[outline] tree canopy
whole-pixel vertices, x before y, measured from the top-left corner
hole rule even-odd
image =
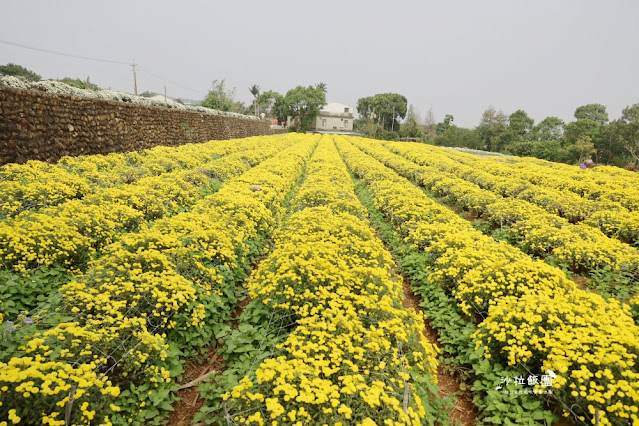
[[[622,112],[621,120],[627,123],[632,123],[639,122],[639,103],[638,103],[631,106],[629,106],[623,109]]]
[[[282,101],[283,97],[280,93],[273,91],[267,91],[259,94],[257,101],[260,110],[265,112],[267,116],[275,117],[281,122],[287,119],[286,115],[286,111],[284,110]]]
[[[74,78],[67,77],[57,80],[74,87],[81,89],[96,90],[100,90],[100,87],[95,84],[91,83],[90,78],[87,76],[86,80],[82,80],[78,78],[72,79]]]
[[[608,114],[604,105],[592,103],[576,108],[574,121],[566,123],[558,117],[548,116],[535,125],[534,120],[523,110],[517,110],[508,116],[491,106],[484,111],[479,125],[472,129],[460,129],[454,125],[452,115],[447,115],[444,121],[437,124],[437,135],[433,142],[438,145],[466,147],[523,156],[532,156],[553,161],[574,163],[592,159],[597,163],[612,164],[620,166],[639,164],[639,102],[624,108],[619,119],[609,122]]]
[[[258,100],[259,98],[261,89],[259,85],[253,84],[249,89],[250,93],[253,95],[254,99],[253,103],[254,107],[255,116],[258,116],[259,110]]]
[[[201,106],[222,111],[226,111],[240,113],[245,113],[245,108],[243,103],[235,100],[235,93],[236,89],[228,90],[225,87],[225,79],[220,80],[214,80],[212,83],[212,88],[208,93],[205,99],[201,102]]]
[[[565,124],[563,120],[562,120],[557,117],[552,116],[544,119],[538,125],[534,127],[533,132],[533,140],[558,140],[562,138],[564,133],[564,128]]]
[[[564,139],[568,142],[573,143],[586,137],[594,139],[597,135],[601,126],[600,122],[589,119],[583,118],[567,124],[564,128]]]
[[[479,138],[487,150],[494,150],[496,151],[502,149],[504,145],[500,138],[500,136],[508,129],[508,118],[501,110],[497,111],[492,105],[483,112],[480,124],[477,128]]]
[[[399,119],[405,118],[407,113],[407,98],[402,95],[394,93],[385,93],[363,98],[360,98],[357,102],[357,112],[364,118],[370,119],[383,126],[384,129],[389,130],[394,129],[399,130]]]
[[[322,107],[326,105],[326,86],[321,83],[315,86],[299,86],[288,91],[283,97],[275,99],[275,106],[278,112],[282,113],[286,116],[291,116],[293,121],[292,125],[296,127],[298,131],[302,132],[308,130],[313,120]]]
[[[403,138],[413,138],[421,140],[425,139],[425,134],[420,123],[421,120],[418,114],[413,105],[410,105],[408,108],[406,118],[404,123],[403,123],[399,132],[399,136]]]
[[[584,119],[592,120],[600,124],[604,124],[608,122],[608,114],[604,105],[598,104],[588,104],[578,107],[575,112],[574,117],[579,120]]]
[[[509,130],[516,140],[525,140],[532,131],[534,123],[534,120],[528,116],[526,112],[520,109],[510,115],[508,121]]]
[[[601,132],[602,139],[606,140],[607,145],[603,145],[613,154],[620,155],[629,155],[636,164],[639,164],[639,103],[627,107],[622,110],[621,118],[612,122],[609,126],[604,126]]]
[[[0,75],[14,76],[23,78],[29,81],[41,81],[41,76],[32,71],[27,69],[23,66],[11,63],[0,66]]]
[[[446,114],[444,119],[443,122],[437,123],[436,126],[436,134],[439,135],[444,134],[453,126],[454,116],[450,114]]]
[[[293,123],[289,123],[292,129],[300,131],[306,131],[321,108],[326,105],[326,97],[327,87],[325,83],[321,82],[314,86],[298,86],[290,90],[284,95],[272,90],[262,92],[260,86],[254,84],[248,89],[254,97],[254,102],[256,110],[264,112],[267,116],[274,117],[281,122],[286,121],[290,116]]]

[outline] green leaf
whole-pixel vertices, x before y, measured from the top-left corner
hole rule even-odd
[[[168,411],[174,411],[174,409],[172,405],[169,401],[164,401],[159,406],[160,409]]]

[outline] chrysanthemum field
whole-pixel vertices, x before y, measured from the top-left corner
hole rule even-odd
[[[479,156],[417,143],[379,141],[350,136],[289,133],[98,156],[65,157],[56,164],[33,162],[0,166],[0,425],[125,425],[203,424],[230,425],[339,425],[558,424],[639,425],[639,174],[612,167],[587,169],[530,158]],[[444,375],[460,392],[446,393],[440,387]],[[472,408],[460,421],[458,401],[464,399]],[[408,291],[421,307],[417,310],[405,303]],[[193,374],[195,365],[208,365],[205,374]]]

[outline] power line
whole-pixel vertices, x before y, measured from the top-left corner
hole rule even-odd
[[[199,90],[184,86],[174,81],[167,79],[140,66],[139,70],[144,72],[165,82],[168,82],[177,87],[194,92],[195,93],[201,94],[203,90]]]
[[[184,86],[174,81],[165,78],[159,75],[141,67],[138,64],[121,61],[77,55],[53,50],[35,47],[4,40],[0,40],[0,43],[22,48],[48,53],[63,56],[86,60],[108,63],[131,66],[134,76],[134,91],[137,92],[137,84],[135,74],[136,68],[165,82],[168,82],[177,87],[194,92],[195,93],[201,94],[203,90],[199,90]]]
[[[14,46],[32,50],[44,52],[57,55],[64,56],[93,61],[109,63],[124,65],[132,65],[128,62],[118,61],[114,60],[104,59],[72,54],[56,51],[48,49],[34,47],[21,44],[4,40],[0,40],[0,44],[1,43]]]

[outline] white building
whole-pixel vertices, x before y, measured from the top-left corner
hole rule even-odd
[[[334,102],[330,102],[324,107],[323,107],[315,118],[314,122],[311,126],[311,131],[331,133],[352,132],[353,130],[354,108],[345,104]]]

